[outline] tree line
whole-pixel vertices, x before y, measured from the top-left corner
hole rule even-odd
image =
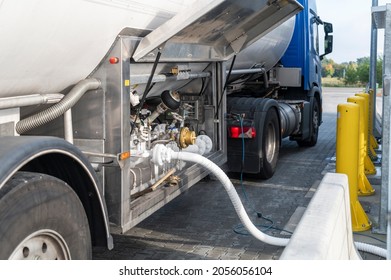
[[[322,61],[322,77],[335,78],[341,81],[344,85],[349,86],[365,86],[369,83],[369,79],[370,57],[362,57],[364,58],[359,58],[354,62],[352,61],[339,64],[335,62],[331,59],[324,58]],[[383,60],[380,56],[377,60],[376,73],[376,81],[379,87],[383,86],[382,85],[382,68]]]

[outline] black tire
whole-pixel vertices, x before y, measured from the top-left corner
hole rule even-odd
[[[311,130],[311,134],[309,138],[305,140],[298,140],[297,143],[300,147],[311,147],[316,145],[317,144],[319,129],[319,123],[320,109],[319,102],[315,99],[314,99],[312,111],[312,120],[311,124],[312,124]]]
[[[276,110],[274,108],[270,108],[267,113],[263,129],[262,140],[262,166],[258,176],[262,179],[268,179],[272,177],[276,169],[278,159],[280,143],[279,122]]]
[[[0,191],[0,259],[91,259],[92,255],[91,246],[91,240],[88,222],[83,206],[76,194],[66,183],[54,177],[42,174],[26,172],[17,172]]]

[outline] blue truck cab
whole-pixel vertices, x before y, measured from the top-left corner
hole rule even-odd
[[[281,64],[287,68],[301,68],[301,81],[302,85],[299,90],[293,88],[287,89],[290,91],[298,91],[299,96],[306,92],[311,97],[315,97],[319,103],[320,109],[322,104],[321,87],[321,58],[332,51],[332,35],[328,35],[332,32],[332,25],[321,20],[317,13],[316,1],[310,0],[298,0],[303,5],[304,10],[296,15],[294,32],[289,45],[281,60]],[[325,47],[324,51],[320,49],[321,41],[321,33],[325,33],[324,43]],[[319,125],[321,122],[321,111],[319,117]],[[323,25],[324,32],[320,31]]]
[[[322,21],[317,13],[315,0],[298,0],[304,9],[296,15],[294,31],[290,43],[277,64],[272,69],[252,78],[245,79],[241,87],[235,86],[235,90],[229,93],[227,100],[227,130],[228,166],[230,171],[256,174],[265,179],[272,177],[276,167],[281,139],[287,137],[302,147],[310,147],[316,145],[319,127],[322,121],[321,59],[327,54],[332,52],[333,33],[332,24]],[[320,48],[324,44],[324,50]]]

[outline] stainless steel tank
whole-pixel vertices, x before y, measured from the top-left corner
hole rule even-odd
[[[117,35],[126,27],[153,30],[172,17],[178,12],[192,4],[196,0],[119,0],[115,1],[106,0],[0,0],[0,97],[38,93],[59,92],[85,78],[91,73],[109,50]]]
[[[295,17],[293,17],[288,20],[242,51],[237,55],[234,66],[234,69],[243,69],[252,68],[255,66],[259,66],[269,70],[279,61],[285,52],[291,40],[294,31],[295,21]]]
[[[197,0],[120,0],[116,1],[106,0],[0,0],[0,97],[12,96],[39,93],[52,93],[59,92],[87,77],[101,61],[112,45],[116,37],[126,27],[153,30],[172,17],[178,12],[193,4]],[[288,45],[293,31],[294,22],[292,18],[239,54],[234,68],[248,68],[260,63],[266,68],[272,67],[281,57]]]

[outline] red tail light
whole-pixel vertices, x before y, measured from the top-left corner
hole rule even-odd
[[[230,131],[230,135],[228,135],[232,138],[239,138],[240,132],[240,127],[232,126],[229,131]]]
[[[242,134],[242,130],[240,126],[230,126],[229,129],[229,137],[232,138],[243,138],[241,137],[248,138],[255,138],[256,136],[256,131],[254,127],[251,127],[247,126],[243,127],[243,136]]]

